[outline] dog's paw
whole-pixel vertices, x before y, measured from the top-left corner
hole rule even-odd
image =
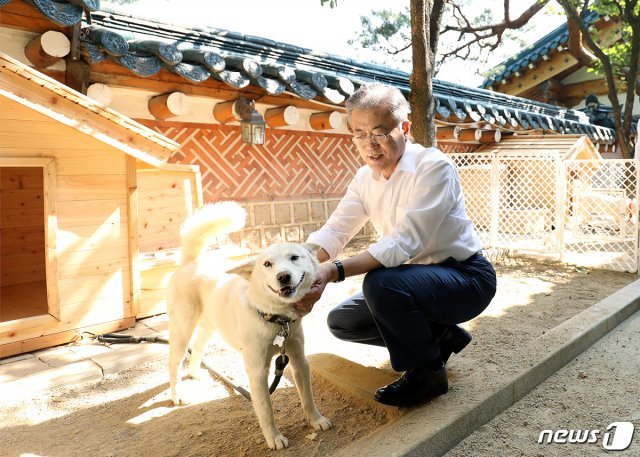
[[[194,368],[189,370],[189,377],[196,380],[202,380],[207,378],[208,374],[208,373],[205,369],[199,368]]]
[[[189,404],[189,403],[182,395],[178,394],[173,394],[172,397],[173,404],[176,406],[184,406]]]
[[[328,430],[334,427],[333,426],[333,425],[329,419],[321,415],[320,414],[318,418],[311,421],[311,425],[313,426],[315,430]]]
[[[288,447],[288,440],[285,436],[278,432],[274,437],[267,437],[266,439],[268,447],[273,450],[274,449],[280,450]]]

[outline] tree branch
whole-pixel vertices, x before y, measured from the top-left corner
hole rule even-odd
[[[518,29],[524,26],[527,22],[547,5],[550,0],[537,0],[516,19],[511,20],[509,16],[509,0],[504,0],[504,14],[502,23],[473,26],[462,12],[459,6],[454,4],[454,10],[458,11],[462,19],[466,22],[465,26],[458,27],[450,26],[445,26],[442,32],[455,31],[465,33],[475,33],[479,32],[490,31],[492,35],[502,32],[507,29]]]

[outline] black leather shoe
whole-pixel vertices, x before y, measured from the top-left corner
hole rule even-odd
[[[439,347],[441,358],[445,366],[452,353],[458,353],[464,349],[472,340],[472,335],[460,326],[455,325],[446,327],[441,336],[436,340]]]
[[[407,406],[416,404],[424,400],[429,397],[433,397],[445,394],[448,390],[448,384],[446,370],[444,366],[438,371],[432,371],[427,366],[423,366],[406,371],[397,381],[377,390],[374,395],[374,399],[379,402],[387,405],[396,406]]]

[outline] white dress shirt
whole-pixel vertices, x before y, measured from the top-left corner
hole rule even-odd
[[[337,257],[351,238],[370,220],[379,235],[379,240],[368,247],[368,252],[385,267],[393,267],[406,263],[429,264],[438,263],[450,257],[463,261],[483,248],[470,220],[466,215],[462,191],[455,164],[437,148],[426,148],[408,141],[404,152],[396,168],[388,180],[367,166],[360,168],[349,185],[346,193],[323,227],[309,236],[308,241],[322,246],[332,259]]]

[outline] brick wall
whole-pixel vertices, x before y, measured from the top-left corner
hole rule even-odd
[[[153,124],[154,129],[181,144],[181,148],[170,158],[170,162],[196,164],[201,168],[204,201],[215,201],[223,199],[241,201],[269,200],[299,198],[322,198],[342,196],[355,171],[363,164],[347,135],[298,131],[287,131],[268,128],[264,145],[252,145],[241,142],[239,126],[182,124],[178,123]]]
[[[255,250],[276,242],[303,242],[311,232],[318,229],[326,220],[336,206],[362,161],[347,135],[298,131],[287,131],[268,128],[264,145],[252,145],[241,142],[239,126],[142,121],[157,131],[181,144],[181,148],[170,158],[170,162],[200,165],[204,201],[233,200],[240,202],[248,210],[247,228],[231,237],[233,241]],[[478,145],[440,144],[443,152],[472,152]],[[368,223],[355,238],[375,236],[373,227]]]

